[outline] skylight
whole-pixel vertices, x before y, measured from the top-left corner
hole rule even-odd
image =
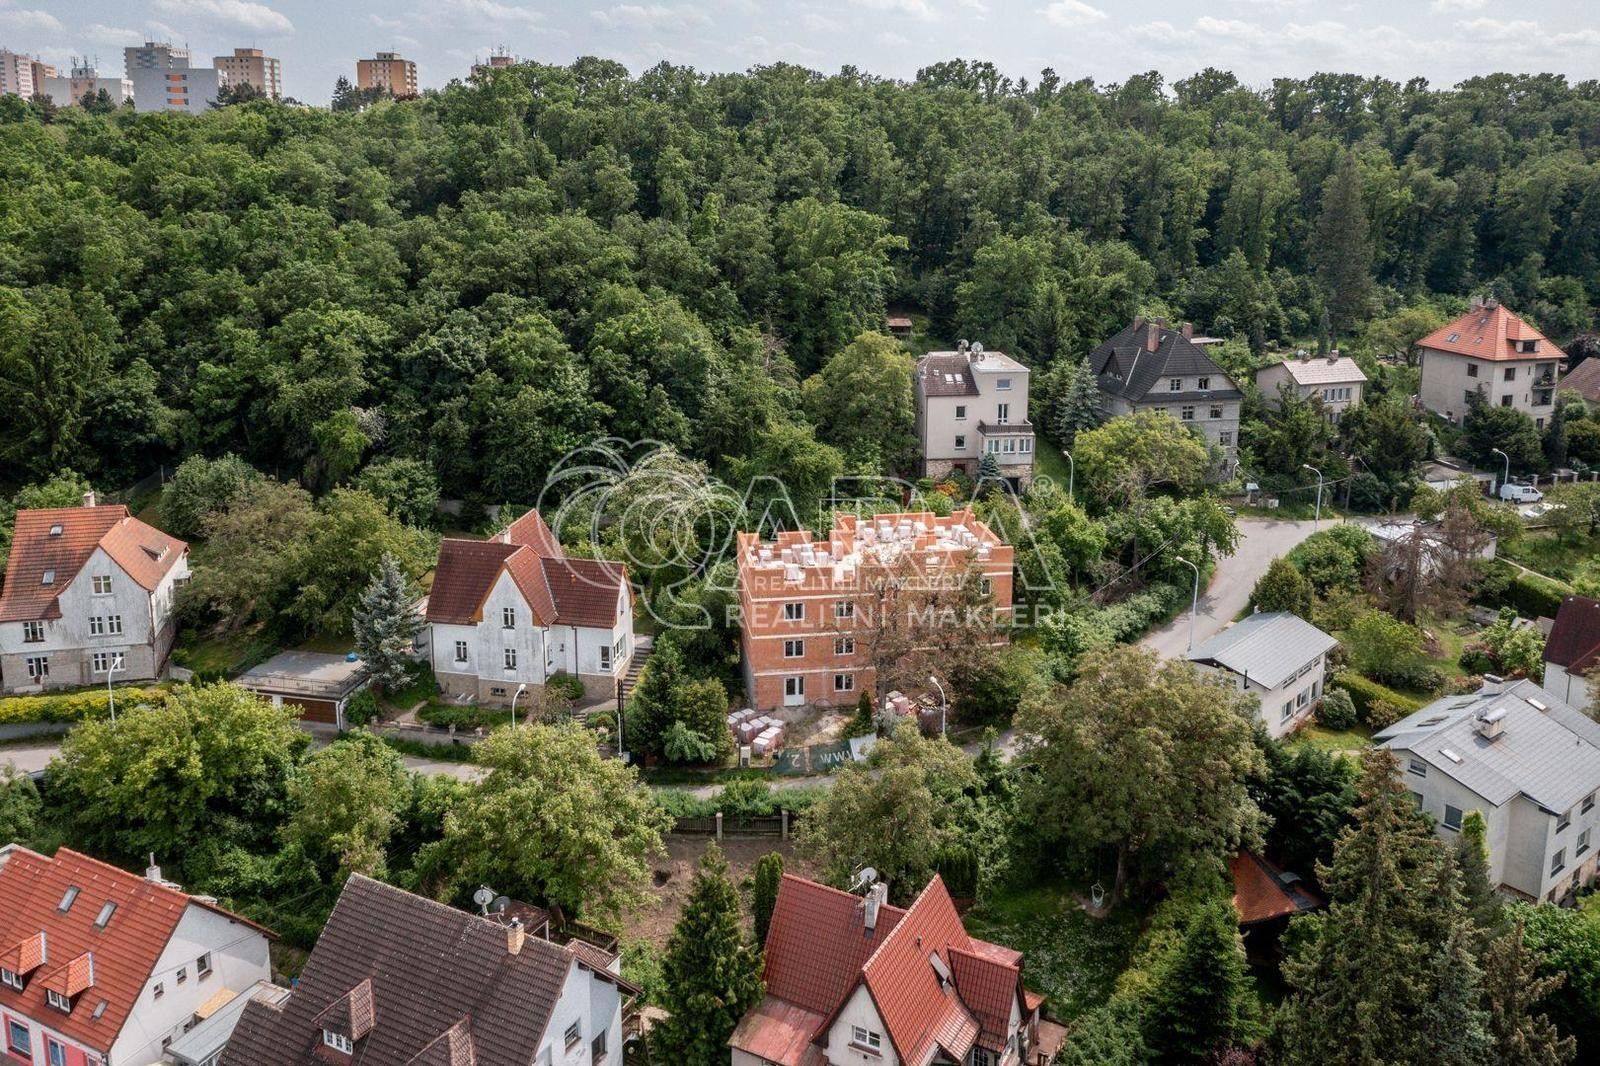
[[[1439,753],[1453,763],[1459,764],[1462,762],[1462,758],[1459,754],[1452,750],[1447,748],[1441,748]]]
[[[42,576],[42,584],[51,585],[55,583],[55,579],[56,571],[52,568],[44,570]]]
[[[116,909],[116,903],[112,901],[107,901],[101,909],[94,923],[97,927],[103,928],[106,926]]]
[[[1531,697],[1525,697],[1527,703],[1536,709],[1542,712],[1548,710],[1548,706],[1538,699]]]
[[[49,531],[49,536],[56,537],[62,536],[64,532],[64,526],[60,523],[55,523],[50,526]]]
[[[64,913],[70,910],[80,891],[77,886],[69,886],[64,893],[62,898],[58,906],[59,911]]]

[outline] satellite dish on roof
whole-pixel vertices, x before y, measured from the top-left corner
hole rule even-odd
[[[486,913],[489,906],[495,897],[494,891],[486,886],[482,886],[473,894],[473,901],[481,910]]]
[[[491,906],[492,913],[501,914],[506,912],[509,908],[511,901],[507,896],[502,895],[495,898]]]
[[[972,341],[970,347],[972,354],[980,356],[984,353],[984,347],[982,343],[977,341]]]
[[[878,880],[878,874],[875,868],[869,866],[862,869],[854,875],[848,890],[852,893],[869,887]]]

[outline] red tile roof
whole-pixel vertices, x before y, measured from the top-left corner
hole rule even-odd
[[[1600,659],[1600,600],[1581,596],[1567,596],[1558,611],[1546,643],[1543,655],[1544,661],[1560,666],[1572,673],[1584,673]]]
[[[875,931],[868,937],[863,929],[862,898],[792,875],[783,876],[765,944],[765,981],[768,994],[822,1015],[831,1015],[860,978],[861,967],[907,912],[887,904],[881,907]]]
[[[1561,353],[1537,330],[1502,305],[1478,305],[1454,321],[1417,342],[1420,347],[1481,359],[1501,361],[1559,357]],[[1515,342],[1529,340],[1539,342],[1537,352],[1517,352],[1514,347]]]
[[[18,973],[35,972],[22,992],[0,985],[0,1006],[44,1022],[76,1041],[104,1053],[108,1052],[129,1016],[185,909],[194,902],[252,928],[260,927],[183,892],[62,847],[51,859],[17,845],[0,852],[0,944],[5,944],[5,961],[20,960]],[[71,1014],[64,1014],[47,1003],[47,989],[75,998]],[[106,903],[116,904],[103,928],[95,923]],[[70,888],[78,889],[67,910],[60,907]]]
[[[152,591],[187,551],[186,544],[135,518],[121,505],[103,506],[24,510],[17,512],[4,589],[0,596],[0,622],[60,618],[58,595],[74,579],[98,547],[142,587]],[[53,580],[47,584],[43,580],[47,571],[52,571]]]
[[[510,575],[539,626],[564,625],[609,628],[615,623],[621,591],[626,575],[623,565],[599,560],[568,558],[536,510],[530,511],[487,542],[447,537],[440,545],[440,555],[425,615],[429,622],[471,625],[482,621],[482,606],[502,571]]]
[[[1239,851],[1230,861],[1234,889],[1233,902],[1242,926],[1259,923],[1324,906],[1324,901],[1309,889],[1295,882],[1285,883],[1283,873],[1264,859],[1248,851]]]
[[[962,1038],[966,1029],[951,1018],[951,1006],[929,957],[936,952],[948,966],[950,949],[970,950],[971,943],[941,879],[936,875],[913,903],[891,937],[886,940],[863,967],[863,975],[901,1059],[921,1063],[936,1043],[957,1060],[966,1056],[977,1027],[973,1025],[966,1046],[953,1046],[943,1041]]]

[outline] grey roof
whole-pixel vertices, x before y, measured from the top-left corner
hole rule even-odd
[[[183,1066],[197,1066],[207,1062],[226,1045],[244,1010],[253,999],[259,998],[269,1004],[281,1004],[290,994],[288,989],[263,980],[244,990],[174,1040],[168,1048],[168,1054]]]
[[[1307,359],[1293,358],[1283,360],[1280,364],[1299,385],[1328,385],[1352,382],[1366,382],[1368,378],[1354,359],[1348,356],[1339,356],[1331,359],[1323,356],[1315,356]],[[1273,367],[1268,366],[1257,372],[1258,378]]]
[[[979,396],[979,390],[971,372],[967,352],[931,352],[917,362],[916,370],[923,394],[927,396]]]
[[[1375,735],[1374,739],[1391,751],[1407,751],[1498,807],[1520,793],[1551,812],[1563,813],[1600,786],[1600,724],[1525,679],[1499,685],[1489,684],[1477,693],[1441,698]],[[1478,734],[1479,715],[1503,709],[1502,734],[1492,741]]]
[[[246,671],[235,680],[241,685],[258,691],[297,694],[324,694],[331,697],[341,696],[360,687],[366,677],[366,665],[359,660],[351,661],[345,655],[294,650],[280,653]]]
[[[1190,661],[1212,663],[1239,674],[1268,689],[1274,688],[1294,675],[1296,671],[1338,644],[1336,639],[1290,612],[1259,612],[1249,616],[1195,647],[1188,655]]]
[[[1204,398],[1221,400],[1242,398],[1242,394],[1229,376],[1203,350],[1180,332],[1137,318],[1132,324],[1102,343],[1088,357],[1102,392],[1132,401]],[[1165,378],[1205,376],[1218,378],[1225,387],[1194,394],[1180,393],[1150,395],[1158,382]],[[1151,351],[1148,340],[1151,329],[1156,333],[1155,351]]]

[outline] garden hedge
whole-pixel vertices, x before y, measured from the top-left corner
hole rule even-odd
[[[43,723],[73,723],[107,713],[107,694],[103,687],[72,692],[0,698],[0,725]],[[113,690],[118,704],[126,706],[134,703],[165,701],[168,689],[161,687],[121,687]]]
[[[1330,685],[1346,689],[1363,721],[1369,720],[1369,712],[1372,704],[1377,701],[1384,701],[1402,710],[1404,714],[1410,714],[1424,706],[1424,702],[1401,693],[1352,671],[1337,672]]]

